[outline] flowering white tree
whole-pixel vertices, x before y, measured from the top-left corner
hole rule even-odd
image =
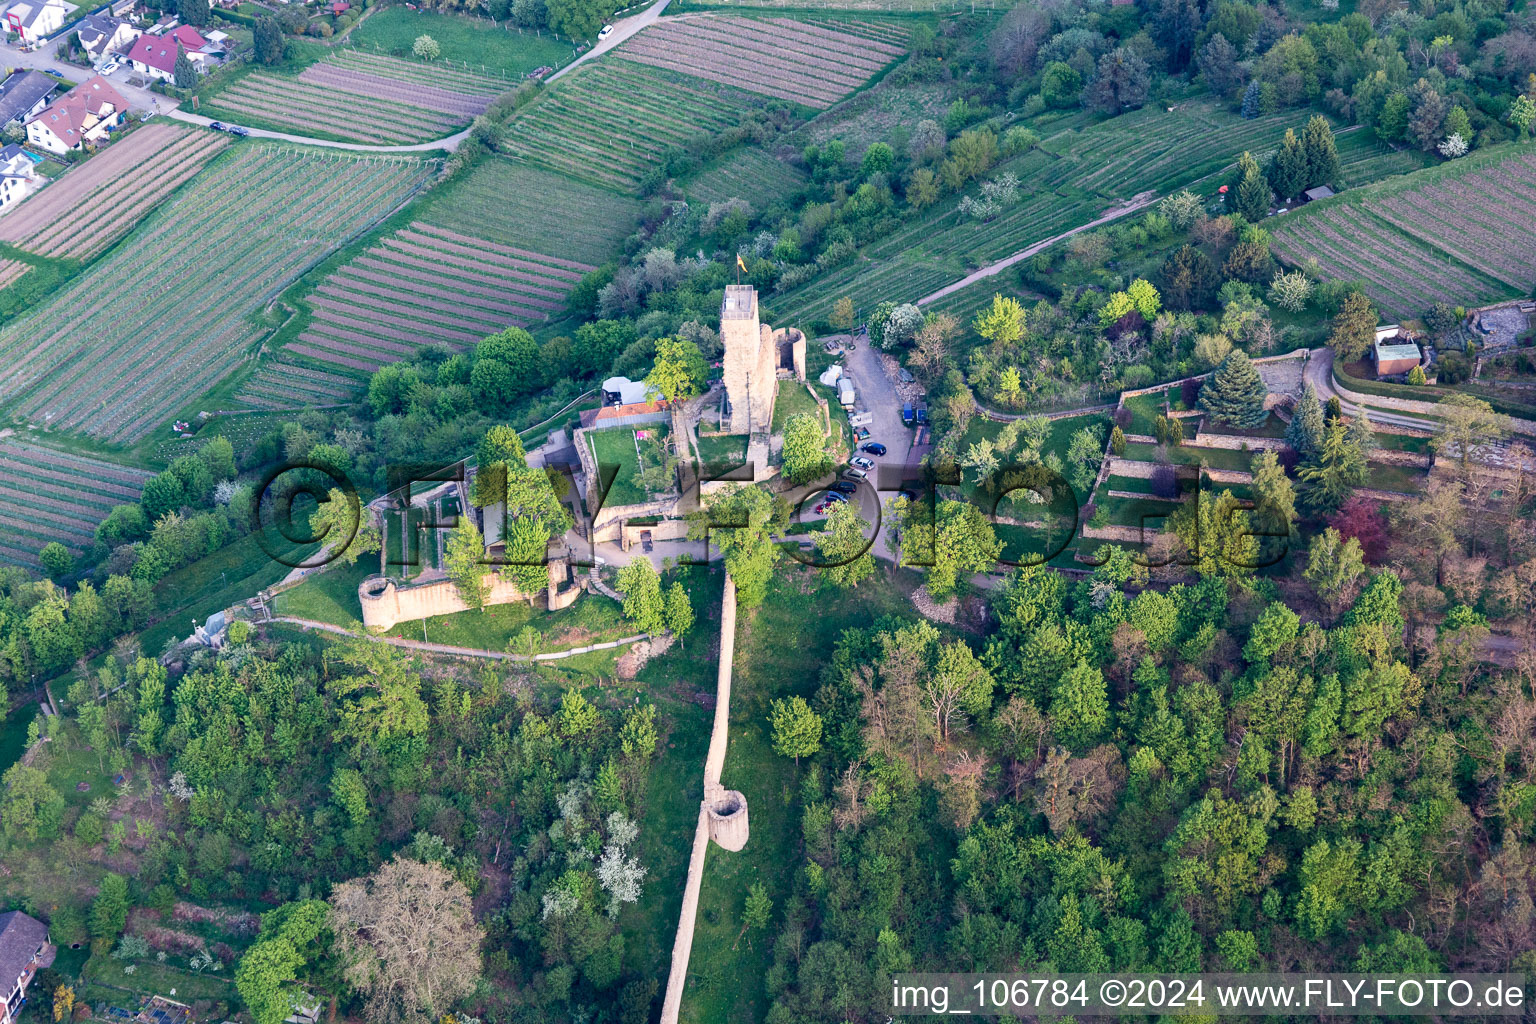
[[[627,847],[638,837],[638,826],[618,810],[609,815],[606,822],[609,838],[597,866],[597,876],[600,885],[609,896],[607,912],[610,917],[616,917],[623,904],[637,902],[641,894],[641,884],[647,872],[636,857],[626,856]]]
[[[1460,133],[1454,133],[1439,144],[1438,148],[1440,153],[1444,156],[1452,159],[1460,157],[1466,154],[1468,150],[1468,144]]]
[[[1310,299],[1314,288],[1313,283],[1300,271],[1278,273],[1273,280],[1269,293],[1269,299],[1282,309],[1291,312],[1300,312]]]

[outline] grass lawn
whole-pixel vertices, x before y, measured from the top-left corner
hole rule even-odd
[[[16,698],[22,696],[17,692],[8,715],[0,720],[0,775],[16,762],[24,751],[28,726],[37,714],[37,707],[29,701],[23,702]]]
[[[1049,564],[1056,564],[1064,556],[1069,558],[1073,547],[1071,533],[1073,525],[1069,518],[1058,516],[1054,519],[1055,531],[1048,534],[1044,528],[1028,527],[1005,523],[994,524],[995,535],[1002,544],[1001,561],[1005,563],[1022,564],[1033,564],[1038,562],[1043,555],[1050,554]],[[999,567],[1005,570],[1012,566],[1004,564]]]
[[[500,651],[526,626],[532,626],[543,634],[538,653],[558,651],[615,639],[638,631],[623,619],[620,605],[608,598],[593,593],[580,598],[569,608],[548,613],[523,601],[429,618],[425,622],[425,637],[429,642],[481,649]],[[418,640],[423,637],[423,620],[399,623],[385,635]]]
[[[795,694],[809,698],[820,683],[819,666],[827,661],[841,632],[890,614],[916,619],[908,594],[919,578],[905,571],[894,579],[883,569],[850,592],[817,584],[811,570],[785,569],[776,574],[763,607],[739,615],[729,745],[721,781],[748,796],[753,836],[741,853],[730,853],[712,845],[707,858],[681,1019],[695,1024],[763,1020],[770,1001],[762,982],[771,962],[771,943],[793,885],[794,873],[803,862],[799,823],[793,812],[799,784],[794,761],[772,753],[768,720],[772,699]],[[763,883],[776,909],[768,932],[739,937],[744,900],[752,883]],[[701,763],[687,765],[689,789],[697,801]],[[690,840],[699,805],[688,807],[687,829]],[[681,888],[682,871],[677,871],[668,882]],[[808,604],[815,605],[815,615],[806,615]]]
[[[771,429],[773,433],[781,433],[785,424],[790,417],[803,413],[811,415],[821,422],[820,408],[806,386],[800,384],[796,381],[784,381],[780,385],[775,403]]]
[[[616,465],[620,468],[604,501],[605,507],[642,503],[649,500],[649,495],[639,482],[639,455],[635,436],[636,428],[619,427],[587,433],[587,438],[594,459],[600,468],[600,475],[607,476],[600,467]],[[665,434],[665,425],[651,424],[642,428],[654,434]]]
[[[1375,489],[1415,493],[1423,489],[1426,476],[1424,471],[1412,468],[1370,463],[1367,486]]]
[[[1214,468],[1246,472],[1250,471],[1255,452],[1236,450],[1181,446],[1167,448],[1168,461],[1175,464],[1188,465],[1202,464]],[[1133,461],[1158,462],[1158,446],[1152,444],[1132,443],[1127,445],[1124,458]]]
[[[379,571],[375,555],[363,555],[351,566],[339,566],[311,576],[298,586],[275,597],[272,604],[274,615],[309,619],[354,628],[361,628],[358,588],[366,577]]]
[[[1385,450],[1405,451],[1426,454],[1432,451],[1429,438],[1400,434],[1388,433],[1377,430],[1374,434],[1374,446]]]
[[[1146,394],[1133,396],[1124,400],[1124,407],[1132,413],[1132,420],[1126,432],[1143,435],[1155,435],[1155,421],[1164,415],[1164,405],[1165,391]]]
[[[723,464],[729,466],[739,465],[745,462],[748,442],[748,436],[744,434],[703,436],[698,437],[698,450],[701,461],[709,465]]]
[[[1289,426],[1275,414],[1271,412],[1264,423],[1257,428],[1241,429],[1224,425],[1213,425],[1204,432],[1208,433],[1244,437],[1283,438]]]
[[[353,29],[348,41],[360,49],[376,49],[395,56],[410,57],[414,39],[423,34],[431,36],[440,45],[442,62],[449,65],[467,63],[471,71],[494,74],[499,71],[507,75],[512,85],[525,73],[541,66],[560,67],[574,56],[574,47],[549,35],[537,35],[531,31],[521,31],[508,23],[497,24],[486,19],[412,10],[396,5],[373,13]]]
[[[129,992],[158,995],[188,1003],[204,1000],[225,1004],[224,1009],[217,1013],[221,1017],[229,1015],[231,1008],[242,1005],[231,979],[232,971],[228,965],[220,975],[208,972],[196,973],[158,962],[152,958],[131,962],[133,974],[124,973],[130,965],[106,955],[97,955],[88,960],[82,969],[82,976],[87,982],[129,991],[122,993],[118,1005],[134,1006],[134,1002],[123,1003],[121,999],[131,999]]]

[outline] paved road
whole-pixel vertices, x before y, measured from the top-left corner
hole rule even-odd
[[[1338,397],[1345,414],[1356,415],[1359,406],[1337,393],[1332,377],[1333,351],[1325,347],[1311,351],[1304,373],[1304,380],[1312,385],[1320,401],[1325,403],[1332,397]],[[1435,420],[1390,412],[1370,405],[1366,410],[1371,422],[1434,432],[1440,430],[1440,424]]]
[[[657,21],[671,0],[659,0],[641,13],[614,23],[614,30],[608,38],[596,44],[593,48],[550,76],[546,81],[555,81],[583,63],[610,51],[638,32]]]
[[[20,68],[54,72],[71,81],[82,82],[95,75],[92,70],[61,61],[53,57],[58,43],[49,43],[32,53],[22,53],[17,45],[0,42],[0,58],[8,69]],[[161,96],[146,89],[129,85],[130,70],[125,66],[110,76],[106,76],[134,110],[157,111],[162,110],[173,102],[169,97]]]
[[[469,136],[469,128],[442,139],[410,145],[376,145],[335,141],[248,127],[251,137],[277,140],[325,148],[376,153],[395,153],[426,152],[442,150],[453,151]],[[213,123],[213,119],[179,109],[173,109],[167,113],[170,118],[187,123],[206,127]],[[236,122],[225,121],[221,123],[232,124]]]

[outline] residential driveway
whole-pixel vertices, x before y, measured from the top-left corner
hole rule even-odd
[[[83,82],[94,76],[94,71],[61,61],[53,57],[58,42],[48,43],[32,53],[22,53],[16,45],[0,42],[0,58],[7,69],[18,68],[51,72],[61,75],[70,81]],[[134,110],[154,111],[174,103],[169,97],[160,96],[148,90],[129,85],[126,80],[129,76],[126,68],[121,68],[114,75],[106,77]]]

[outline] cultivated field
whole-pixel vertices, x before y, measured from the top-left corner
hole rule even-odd
[[[204,101],[204,112],[237,120],[254,119],[273,126],[372,143],[411,143],[443,137],[484,111],[497,96],[511,88],[505,79],[426,65],[420,62],[344,49],[293,77],[264,72],[251,73]]]
[[[617,55],[640,63],[665,68],[821,110],[854,91],[904,53],[901,43],[882,38],[889,29],[841,24],[838,29],[785,18],[753,18],[722,16],[669,19],[646,28],[621,45]],[[862,35],[845,29],[864,27]]]
[[[0,220],[0,240],[47,256],[88,259],[108,247],[222,150],[230,141],[226,135],[157,122],[140,128],[31,197]]]
[[[660,154],[670,147],[685,147],[702,133],[714,132],[736,121],[741,110],[759,101],[748,94],[696,79],[689,79],[628,61],[583,65],[521,109],[509,124],[502,147],[503,152],[556,171],[627,192],[637,185]]]
[[[1536,173],[1536,153],[1509,148],[1395,179],[1290,213],[1274,230],[1274,250],[1286,261],[1300,266],[1314,259],[1324,277],[1361,280],[1378,305],[1391,316],[1416,316],[1437,300],[1468,306],[1512,295],[1529,295],[1536,281]]]
[[[237,392],[236,397],[248,407],[273,410],[342,404],[355,396],[360,387],[358,380],[280,360],[266,362]]]
[[[466,177],[454,179],[419,218],[426,223],[458,233],[499,240],[505,244],[597,265],[612,258],[625,238],[633,231],[644,207],[640,202],[559,174],[509,159],[485,159]]]
[[[0,562],[36,566],[38,550],[51,541],[58,541],[77,555],[93,541],[95,527],[116,505],[135,502],[151,474],[10,438],[0,439]]]
[[[786,198],[803,186],[806,177],[795,168],[755,147],[741,150],[701,173],[686,187],[690,199],[706,202],[712,202],[735,198],[748,199],[756,209],[761,210],[775,201]]]
[[[382,241],[328,276],[306,300],[313,312],[311,323],[286,350],[342,368],[370,372],[385,364],[408,357],[424,346],[440,343],[463,349],[508,326],[527,327],[564,308],[565,294],[594,267],[415,222]]]
[[[150,434],[231,371],[262,332],[246,319],[311,265],[384,216],[430,177],[431,163],[404,157],[363,157],[252,141],[221,159],[139,228],[133,241],[97,263],[43,305],[0,330],[0,400],[13,418],[37,425],[79,430],[101,441],[128,444]]]
[[[31,269],[30,265],[19,260],[3,259],[0,263],[0,288],[7,287],[18,280]]]

